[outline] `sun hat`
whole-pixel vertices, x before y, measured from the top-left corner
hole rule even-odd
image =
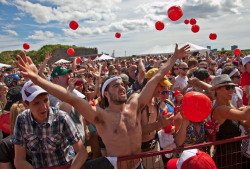
[[[144,77],[144,78],[149,79],[151,79],[158,70],[158,68],[153,68],[149,70],[148,70]],[[159,82],[161,86],[163,86],[167,87],[172,85],[168,80],[166,77],[163,77],[161,81]]]
[[[34,100],[39,94],[44,93],[49,93],[43,89],[37,85],[36,85],[31,81],[29,79],[29,81],[25,83],[21,91],[22,95],[22,97],[23,101],[27,101],[30,102]]]
[[[67,73],[71,73],[73,71],[70,69],[66,69],[66,68],[62,66],[58,66],[54,68],[51,74],[52,78],[54,79],[56,77],[64,75]]]
[[[127,75],[123,73],[122,73],[119,75],[122,79],[122,81],[129,82],[129,78],[128,75]]]
[[[231,79],[227,74],[222,74],[218,76],[216,76],[214,77],[211,83],[212,84],[212,88],[211,89],[213,90],[219,87],[227,85],[233,85],[237,86],[237,84],[234,84]]]
[[[178,159],[171,159],[167,164],[167,168],[170,169],[217,169],[217,168],[213,160],[210,155],[197,149],[190,149],[188,150],[184,150],[180,158]]]

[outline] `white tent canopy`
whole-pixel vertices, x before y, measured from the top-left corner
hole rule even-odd
[[[103,60],[107,60],[114,59],[114,58],[108,55],[102,54],[104,55],[102,55],[98,58],[94,60],[96,61]]]
[[[170,44],[172,45],[162,46],[157,45],[141,53],[143,54],[141,55],[146,54],[169,54],[174,53],[175,49],[175,44]],[[180,48],[187,44],[191,45],[190,46],[190,51],[193,52],[198,51],[202,54],[206,54],[205,53],[207,50],[209,53],[209,49],[202,47],[198,45],[187,42],[188,43],[182,44],[178,44],[178,48]]]
[[[11,67],[11,65],[0,63],[0,68],[5,67]]]
[[[55,64],[65,63],[69,63],[72,62],[64,59],[61,59],[57,61],[56,60]]]

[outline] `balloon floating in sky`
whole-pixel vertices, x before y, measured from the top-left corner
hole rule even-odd
[[[211,101],[207,96],[202,93],[198,92],[187,92],[189,93],[185,94],[182,100],[182,112],[184,117],[193,122],[200,122],[207,118],[207,117],[211,112],[211,105],[212,105]]]
[[[183,15],[183,12],[181,7],[179,6],[173,6],[169,8],[168,11],[168,16],[172,21],[176,21],[180,19]]]
[[[68,55],[74,55],[75,52],[73,48],[69,48],[67,51]]]
[[[70,28],[74,30],[76,30],[78,27],[79,26],[77,22],[73,20],[72,20],[69,25]]]
[[[210,33],[209,37],[211,40],[215,40],[217,38],[217,34],[215,33]]]
[[[121,33],[117,32],[115,35],[116,38],[120,38],[121,37]]]
[[[196,33],[199,32],[200,28],[198,25],[193,25],[191,28],[192,32]]]
[[[234,49],[233,53],[235,54],[233,55],[240,55],[241,54],[241,50],[239,49]]]
[[[160,31],[164,29],[164,23],[161,21],[157,21],[155,24],[155,28]]]
[[[191,20],[190,18],[190,23],[191,25],[195,25],[196,23],[196,19],[192,18]]]
[[[187,18],[184,22],[185,24],[189,24],[189,20]]]
[[[28,43],[24,43],[23,46],[24,49],[27,50],[31,47],[30,46]]]
[[[81,62],[81,58],[79,57],[77,57],[76,62],[79,62],[77,63]]]

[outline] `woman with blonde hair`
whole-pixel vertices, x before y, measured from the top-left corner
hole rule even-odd
[[[227,139],[235,137],[242,135],[241,134],[239,126],[241,121],[250,119],[250,107],[245,108],[243,111],[239,110],[232,106],[230,101],[235,90],[236,84],[233,83],[230,78],[227,74],[223,74],[215,77],[212,81],[212,89],[215,93],[215,102],[211,114],[213,121],[217,121],[220,125],[219,131],[216,135],[216,140],[220,140]],[[217,146],[215,152],[214,159],[216,164],[218,168],[222,167],[235,168],[241,168],[241,155],[236,153],[241,151],[241,143],[239,140],[238,142],[228,143],[221,145]]]

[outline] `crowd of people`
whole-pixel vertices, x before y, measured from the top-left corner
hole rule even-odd
[[[31,59],[23,51],[21,56],[17,55],[16,67],[3,68],[0,74],[0,130],[0,169],[26,168],[38,168],[55,169],[59,168],[112,169],[151,169],[157,167],[170,169],[179,164],[184,154],[206,156],[210,153],[207,149],[193,150],[149,157],[124,161],[119,161],[118,158],[148,152],[152,152],[204,143],[210,140],[209,133],[206,124],[210,119],[216,123],[216,141],[250,134],[250,110],[249,106],[250,100],[250,57],[248,53],[235,56],[228,52],[212,55],[189,51],[189,44],[180,48],[176,45],[175,53],[168,55],[146,56],[100,61],[94,61],[89,58],[82,62],[77,62],[75,58],[71,64],[47,64],[52,55],[47,53],[43,62],[38,65],[34,65]],[[249,139],[232,143],[228,143],[214,149],[212,158],[206,158],[208,165],[202,165],[206,168],[247,168],[250,164],[250,152]],[[186,118],[182,112],[182,99],[185,94],[193,91],[203,93],[211,100],[211,113],[206,119],[196,122]],[[174,158],[180,158],[177,164],[173,162]],[[233,153],[241,151],[240,155]]]

